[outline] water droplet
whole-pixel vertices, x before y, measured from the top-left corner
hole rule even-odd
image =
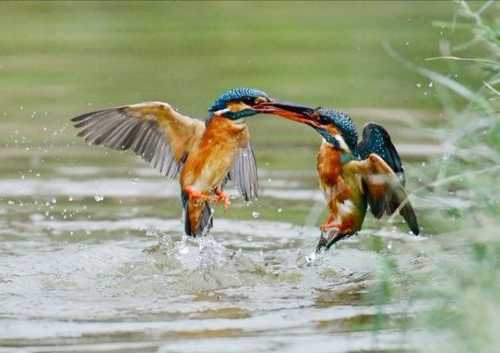
[[[252,216],[255,220],[256,219],[260,217],[260,213],[255,211],[252,212]]]
[[[422,87],[421,83],[416,83],[416,87],[420,88],[421,87]]]
[[[95,195],[94,198],[96,202],[100,202],[104,200],[104,197],[99,195]]]
[[[52,204],[56,204],[57,201],[56,198],[52,198],[51,201]]]
[[[282,208],[278,208],[277,211],[279,213],[281,213],[283,211]]]
[[[431,80],[428,85],[429,88],[433,87],[433,83]]]

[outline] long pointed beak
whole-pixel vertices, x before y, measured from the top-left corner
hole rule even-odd
[[[316,109],[309,107],[288,102],[280,101],[273,100],[273,101],[261,103],[253,107],[253,109],[261,113],[277,115],[278,116],[317,128],[321,127],[316,113]]]

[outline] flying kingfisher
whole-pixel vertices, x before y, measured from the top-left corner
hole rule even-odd
[[[338,241],[359,231],[365,218],[368,204],[373,215],[378,219],[385,214],[391,215],[398,210],[415,236],[419,234],[419,227],[415,213],[409,201],[405,187],[405,172],[399,155],[387,131],[380,125],[373,123],[366,124],[363,129],[362,139],[358,144],[358,135],[356,126],[348,114],[329,109],[296,108],[295,112],[304,114],[298,121],[313,126],[323,139],[317,158],[317,170],[320,182],[328,207],[328,216],[326,221],[320,228],[322,232],[316,250],[328,249]]]
[[[223,188],[228,180],[232,180],[239,190],[244,200],[249,201],[257,198],[257,172],[254,151],[250,142],[250,134],[244,119],[259,113],[274,114],[285,118],[302,121],[303,117],[299,112],[304,109],[289,103],[279,102],[261,90],[246,88],[236,88],[227,91],[217,98],[208,111],[210,115],[206,121],[197,120],[182,114],[166,102],[146,102],[99,110],[81,115],[72,119],[76,128],[80,129],[78,136],[82,137],[90,144],[103,145],[116,150],[131,150],[147,161],[163,175],[173,179],[180,175],[181,195],[184,214],[185,233],[194,237],[207,234],[212,226],[213,211],[209,203],[222,202],[226,209],[230,204],[230,198],[223,192]]]

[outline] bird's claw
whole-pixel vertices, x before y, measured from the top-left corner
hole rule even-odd
[[[322,248],[326,248],[327,242],[326,238],[323,237],[323,232],[320,236],[320,238],[316,247],[315,253],[318,254],[324,249]]]
[[[328,222],[330,223],[325,223],[320,226],[320,229],[322,233],[327,233],[332,230],[337,230],[338,227],[337,224],[336,224],[332,222]]]
[[[208,194],[195,190],[190,187],[185,189],[188,195],[190,200],[209,201],[210,201],[210,198]]]
[[[215,196],[208,195],[208,193],[195,190],[189,187],[189,188],[184,189],[188,195],[190,200],[206,201],[218,203],[223,203],[226,210],[231,204],[230,197],[220,189],[214,189]]]
[[[339,232],[337,228],[330,228],[330,230],[328,231],[322,231],[320,238],[316,247],[316,253],[320,253],[323,249],[326,251],[335,243],[339,240],[338,236]]]
[[[215,198],[215,202],[219,203],[223,202],[224,206],[224,209],[227,209],[231,204],[230,197],[220,189],[216,189],[215,192],[216,196]]]

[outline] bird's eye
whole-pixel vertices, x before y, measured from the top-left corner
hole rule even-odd
[[[254,97],[244,97],[240,100],[244,103],[251,106],[255,104],[256,100]]]
[[[319,118],[320,123],[323,124],[327,124],[329,123],[329,119],[324,115],[320,115]]]

